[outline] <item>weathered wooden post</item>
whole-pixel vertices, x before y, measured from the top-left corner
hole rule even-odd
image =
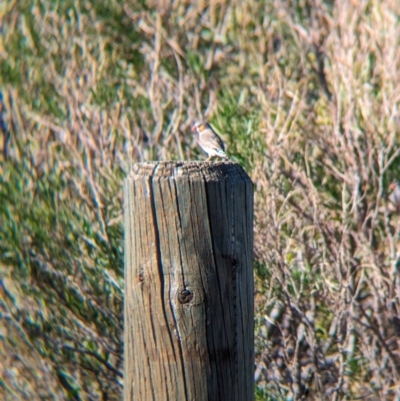
[[[124,184],[125,251],[125,332],[124,401],[209,401],[249,401],[254,399],[253,373],[254,369],[253,278],[252,260],[253,246],[253,190],[251,180],[240,166],[232,162],[155,162],[136,164]]]

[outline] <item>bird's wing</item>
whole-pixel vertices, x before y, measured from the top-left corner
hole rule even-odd
[[[208,128],[201,133],[201,139],[203,143],[206,142],[207,144],[212,146],[216,148],[221,148],[219,149],[225,150],[225,148],[224,144],[222,140],[212,129]]]
[[[390,194],[389,199],[392,203],[396,205],[400,205],[400,186],[396,185],[396,186],[392,193]]]

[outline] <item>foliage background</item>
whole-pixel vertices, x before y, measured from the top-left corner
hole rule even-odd
[[[287,0],[139,1],[5,0],[0,4],[0,150],[0,313],[0,397],[5,400],[116,400],[121,398],[122,382],[123,229],[121,219],[121,183],[133,161],[203,158],[189,129],[193,119],[208,117],[227,143],[229,154],[247,170],[256,186],[255,255],[256,283],[256,400],[336,400],[343,399],[394,400],[400,398],[400,286],[399,219],[388,199],[388,184],[400,176],[400,113],[400,1]]]

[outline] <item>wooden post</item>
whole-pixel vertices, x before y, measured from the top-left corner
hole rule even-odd
[[[240,166],[232,162],[155,162],[136,164],[124,184],[125,250],[125,306],[124,401],[236,401],[249,401],[254,399],[254,307],[252,258],[253,252],[253,188],[251,180]]]

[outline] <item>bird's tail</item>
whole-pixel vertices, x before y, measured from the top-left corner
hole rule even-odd
[[[229,158],[225,152],[225,151],[221,149],[217,149],[216,152],[218,155],[219,156],[225,158]]]

